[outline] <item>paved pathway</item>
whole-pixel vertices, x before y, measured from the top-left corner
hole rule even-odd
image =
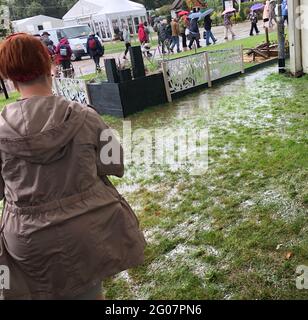
[[[76,74],[77,76],[91,74],[95,72],[95,67],[94,62],[90,59],[86,58],[86,59],[74,63]],[[233,28],[236,35],[236,39],[240,39],[248,37],[250,32],[250,22],[242,22],[244,23],[235,24]],[[218,39],[218,44],[226,42],[224,39],[224,26],[213,27],[213,32],[214,36]],[[123,45],[123,52],[116,53],[110,54],[105,55],[104,58],[114,58],[118,61],[122,61],[124,49],[124,42]],[[259,38],[264,34],[264,30],[262,21],[259,21],[258,25],[260,32]],[[201,45],[204,46],[206,45],[204,39],[201,40]],[[202,35],[203,33],[204,29],[200,29]],[[103,61],[100,62],[103,64]]]

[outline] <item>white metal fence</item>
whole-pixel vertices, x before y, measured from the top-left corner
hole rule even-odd
[[[58,95],[59,96],[64,96],[66,99],[84,104],[89,104],[89,98],[86,83],[86,81],[81,79],[61,78],[63,77],[59,78],[55,77],[54,79],[53,77],[53,88],[54,94]]]
[[[182,91],[205,84],[212,85],[212,81],[220,79],[240,72],[244,73],[243,51],[241,46],[228,49],[202,52],[200,53],[163,62],[162,64],[168,101],[172,101],[172,95]]]

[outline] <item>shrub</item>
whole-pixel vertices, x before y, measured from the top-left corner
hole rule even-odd
[[[171,11],[171,5],[165,5],[161,7],[155,10],[155,11],[158,17],[159,16],[169,16]]]

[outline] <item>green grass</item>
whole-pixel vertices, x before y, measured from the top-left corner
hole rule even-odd
[[[242,45],[244,49],[253,48],[262,43],[265,42],[265,35],[258,35],[260,36],[249,37],[245,38],[214,45],[212,45],[209,47],[203,47],[199,49],[173,54],[169,56],[165,56],[165,59],[174,59],[194,54],[196,52],[198,53],[207,51],[220,50]],[[113,42],[104,45],[109,49],[105,53],[116,53],[124,51],[124,46],[123,42]],[[160,68],[160,64],[156,61],[151,61],[144,59],[145,65],[149,72],[157,72]],[[88,81],[92,80],[96,78],[96,74],[88,74],[80,78]],[[273,32],[269,34],[270,41],[277,41],[277,32]],[[254,62],[245,62],[245,68],[251,67],[257,63]],[[152,48],[158,45],[156,40],[152,42]],[[139,42],[133,42],[132,45],[139,45]],[[103,79],[107,79],[105,73]]]
[[[212,45],[208,47],[203,47],[199,49],[197,49],[197,52],[200,52],[218,50],[225,49],[237,46],[241,46],[242,45],[244,49],[251,48],[253,48],[265,42],[265,35],[261,35],[255,36],[226,42],[222,43],[218,43],[214,45]],[[170,58],[176,58],[189,55],[195,50],[192,51],[188,51],[177,54],[172,55]],[[273,33],[269,33],[269,37],[270,41],[277,41],[277,32],[271,32]]]
[[[112,278],[104,283],[107,298],[114,299],[308,299],[308,290],[296,290],[295,281],[296,277],[295,270],[298,265],[308,265],[308,138],[307,134],[308,120],[308,76],[298,79],[291,79],[284,76],[272,75],[261,81],[253,81],[247,88],[235,84],[234,93],[220,97],[215,88],[187,97],[168,105],[149,109],[130,118],[133,129],[145,128],[153,131],[157,128],[165,129],[190,128],[199,129],[205,127],[210,129],[209,150],[209,169],[203,176],[190,176],[183,166],[176,170],[164,165],[147,168],[132,164],[127,166],[124,178],[112,180],[133,206],[139,217],[148,242],[144,265]],[[122,121],[111,117],[104,117],[106,122],[121,131]],[[223,92],[230,92],[233,81],[223,85]],[[210,94],[208,99],[202,100],[203,93]],[[293,253],[288,259],[288,252]],[[208,107],[204,107],[203,100]]]
[[[16,92],[13,93],[11,93],[9,94],[9,98],[10,99],[6,100],[3,94],[0,94],[0,112],[3,108],[3,107],[10,103],[14,102],[15,101],[21,96]]]

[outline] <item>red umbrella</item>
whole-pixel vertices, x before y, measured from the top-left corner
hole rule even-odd
[[[187,11],[180,11],[178,14],[178,16],[182,16],[187,15],[190,13]]]

